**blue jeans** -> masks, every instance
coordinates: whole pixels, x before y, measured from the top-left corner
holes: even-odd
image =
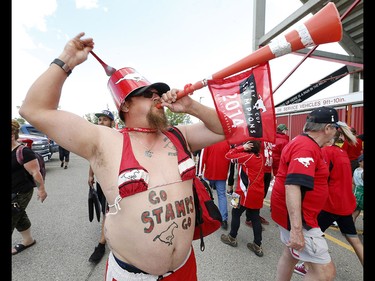
[[[223,221],[227,221],[228,219],[228,209],[227,205],[226,186],[226,180],[208,180],[211,187],[215,187],[217,192],[218,198],[218,205],[222,218]]]

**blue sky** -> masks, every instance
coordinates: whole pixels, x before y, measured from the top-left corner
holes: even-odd
[[[194,83],[203,79],[252,53],[252,20],[253,0],[245,0],[97,0],[12,0],[12,117],[19,117],[17,107],[21,105],[28,89],[35,80],[61,52],[67,41],[83,30],[87,37],[94,38],[95,45],[94,52],[107,64],[117,69],[124,67],[133,67],[151,82],[163,81],[175,88],[183,88],[185,84]],[[60,102],[60,109],[70,111],[82,116],[87,113],[93,113],[106,108],[117,110],[107,87],[108,77],[103,68],[91,54],[87,61],[75,68],[65,84]],[[275,104],[292,95],[343,66],[340,64],[313,59],[307,59],[297,70],[274,94]],[[303,5],[299,0],[266,0],[266,33]],[[272,85],[274,90],[304,57],[288,54],[270,61]],[[349,80],[347,76],[313,97],[313,99],[348,94]],[[207,87],[193,93],[192,97],[212,107],[213,105],[211,96]],[[346,54],[336,42],[319,46],[319,50],[331,51]]]

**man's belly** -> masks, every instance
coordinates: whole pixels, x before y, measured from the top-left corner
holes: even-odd
[[[159,275],[175,269],[183,263],[189,253],[193,235],[195,223],[195,213],[193,195],[191,185],[191,181],[187,181],[168,186],[164,186],[156,188],[124,198],[120,201],[119,205],[121,209],[115,214],[107,214],[105,224],[105,235],[109,246],[117,258],[138,268],[150,274]],[[113,207],[109,211],[109,213],[114,213]]]

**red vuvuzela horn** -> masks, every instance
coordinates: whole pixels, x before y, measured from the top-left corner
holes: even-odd
[[[322,9],[303,24],[285,35],[277,37],[276,39],[269,44],[260,48],[251,54],[235,63],[215,73],[210,77],[184,88],[184,90],[178,93],[177,98],[178,99],[206,86],[208,79],[218,79],[225,78],[252,67],[284,55],[301,49],[326,43],[339,42],[342,37],[342,26],[340,16],[334,3],[330,2]],[[158,107],[161,107],[159,103]]]

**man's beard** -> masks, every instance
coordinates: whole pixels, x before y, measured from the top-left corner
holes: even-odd
[[[155,113],[155,109],[157,109],[153,106],[148,112],[146,117],[150,127],[154,129],[158,129],[159,130],[164,131],[168,128],[169,124],[169,123],[166,117],[165,113],[158,109],[157,110]]]

